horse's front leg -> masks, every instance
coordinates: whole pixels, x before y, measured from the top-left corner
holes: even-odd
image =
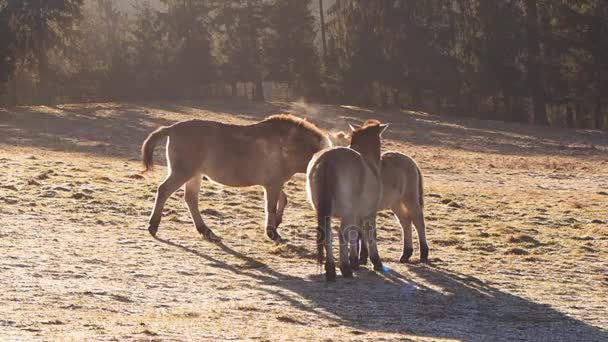
[[[200,188],[201,180],[201,175],[199,172],[186,183],[185,190],[185,194],[184,199],[187,205],[192,219],[198,232],[205,239],[212,242],[219,242],[221,239],[217,236],[208,228],[203,219],[200,213],[198,205],[198,196]]]
[[[279,192],[279,197],[277,205],[276,218],[276,225],[277,229],[278,227],[282,222],[284,213],[284,210],[288,202],[287,197],[284,191]]]
[[[269,238],[274,241],[280,240],[280,236],[277,231],[277,216],[278,202],[282,189],[282,184],[280,185],[273,185],[264,187],[265,193],[265,201],[266,220],[265,224],[266,228],[266,233]]]
[[[365,220],[365,224],[366,238],[368,243],[368,247],[370,260],[374,266],[375,271],[383,271],[383,266],[377,247],[376,221],[376,212]]]

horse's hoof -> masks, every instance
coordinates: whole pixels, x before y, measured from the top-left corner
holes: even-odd
[[[405,248],[400,258],[400,262],[403,263],[408,263],[410,259],[413,254],[413,248]]]
[[[362,265],[366,265],[368,261],[369,255],[367,249],[362,247],[361,249],[360,247],[359,258],[359,264]]]
[[[420,256],[420,262],[422,263],[426,263],[430,262],[428,260],[429,250],[428,246],[423,246],[421,247]]]
[[[325,276],[326,280],[327,281],[332,282],[336,280],[336,274],[335,270],[331,271],[327,271]]]
[[[340,269],[341,273],[344,278],[353,278],[353,271],[349,266],[347,267],[340,267]]]
[[[383,265],[379,256],[375,258],[374,257],[370,258],[372,262],[374,270],[377,271],[383,271],[384,269]]]
[[[158,230],[158,225],[149,225],[148,228],[148,230],[151,235],[151,236],[155,238],[157,234]]]
[[[325,278],[326,276],[326,281],[335,281],[336,279],[336,274],[335,263],[331,262],[325,264],[325,269],[326,273]]]
[[[266,231],[268,238],[272,240],[273,241],[277,242],[281,240],[281,236],[278,233],[276,229],[267,229]]]
[[[205,240],[210,242],[215,243],[221,242],[221,238],[216,235],[209,229],[207,229],[202,235]]]
[[[357,257],[350,259],[350,266],[352,270],[356,271],[360,269],[359,258]]]

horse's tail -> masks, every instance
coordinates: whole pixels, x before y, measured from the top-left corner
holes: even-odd
[[[419,201],[421,209],[425,208],[424,207],[424,182],[422,174],[420,169],[418,165],[416,164],[415,163],[417,173],[418,175],[418,191]]]
[[[141,152],[142,156],[142,161],[144,168],[141,173],[145,173],[153,168],[153,157],[154,149],[157,143],[161,140],[168,136],[170,132],[169,129],[171,127],[161,127],[150,134],[144,142],[142,148]]]
[[[325,242],[331,229],[332,201],[333,198],[335,178],[331,178],[334,174],[334,168],[330,163],[325,162],[320,165],[319,170],[320,182],[318,183],[317,218],[317,255],[319,264],[322,264],[324,259],[324,250]]]

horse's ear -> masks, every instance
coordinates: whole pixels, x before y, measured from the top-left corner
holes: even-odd
[[[382,135],[389,126],[388,122],[387,124],[381,124],[380,127],[380,135]]]

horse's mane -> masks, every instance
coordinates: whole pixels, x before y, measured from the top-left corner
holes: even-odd
[[[317,136],[321,139],[326,139],[327,135],[324,131],[309,121],[303,118],[294,115],[288,114],[276,114],[278,115],[273,115],[266,118],[261,122],[281,122],[285,123],[294,124],[298,127],[304,129]]]
[[[373,126],[380,125],[381,123],[379,120],[375,119],[367,119],[360,128],[362,129],[367,127],[369,126]]]

